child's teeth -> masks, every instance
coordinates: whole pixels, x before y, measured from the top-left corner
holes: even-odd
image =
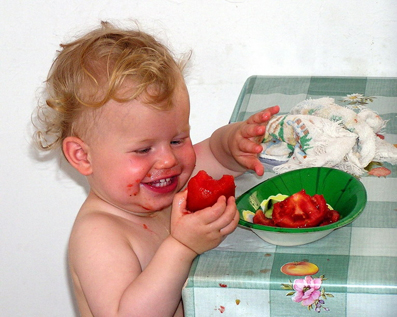
[[[171,178],[165,178],[167,179],[162,179],[157,182],[153,183],[154,186],[158,187],[162,187],[166,186],[171,182]]]

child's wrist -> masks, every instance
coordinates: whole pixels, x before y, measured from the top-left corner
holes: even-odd
[[[194,258],[201,253],[196,251],[186,244],[179,239],[174,236],[171,234],[170,233],[170,238],[174,240],[176,242],[181,246],[182,246],[184,250],[188,251],[193,258]]]

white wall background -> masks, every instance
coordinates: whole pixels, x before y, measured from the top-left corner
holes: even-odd
[[[214,129],[228,122],[243,82],[251,75],[320,75],[397,77],[397,2],[393,0],[207,0],[198,1],[178,0],[119,0],[115,1],[97,0],[1,0],[0,57],[0,174],[1,251],[0,260],[0,316],[76,316],[68,280],[66,260],[67,239],[76,213],[85,196],[84,179],[76,174],[58,155],[49,160],[41,158],[30,148],[30,115],[36,104],[38,94],[59,44],[70,39],[77,32],[98,25],[100,20],[120,21],[124,23],[130,19],[137,19],[145,29],[157,35],[177,53],[193,50],[192,62],[187,82],[191,95],[192,113],[191,120],[193,141],[197,142],[209,136]]]

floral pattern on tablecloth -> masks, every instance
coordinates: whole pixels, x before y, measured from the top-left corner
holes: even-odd
[[[324,274],[319,277],[315,277],[311,275],[306,275],[302,278],[298,278],[293,281],[289,280],[289,283],[285,283],[281,284],[282,289],[291,290],[285,296],[292,296],[291,300],[304,306],[309,310],[312,310],[319,313],[323,310],[327,312],[331,310],[325,306],[325,300],[334,297],[332,294],[326,292],[324,287],[321,286],[326,279]],[[318,272],[318,267],[314,264],[304,260],[303,261],[286,263],[281,269],[282,272],[287,275],[296,276],[301,273],[306,272],[311,273],[315,272],[314,274]]]

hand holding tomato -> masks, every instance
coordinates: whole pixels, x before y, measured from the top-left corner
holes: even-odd
[[[235,202],[235,198],[232,196],[227,199],[223,195],[219,197],[214,205],[192,213],[186,209],[186,205],[187,191],[183,191],[175,195],[172,209],[171,222],[171,235],[178,241],[196,253],[200,254],[216,247],[220,244],[227,235],[234,231],[237,226],[239,219],[239,214]]]

